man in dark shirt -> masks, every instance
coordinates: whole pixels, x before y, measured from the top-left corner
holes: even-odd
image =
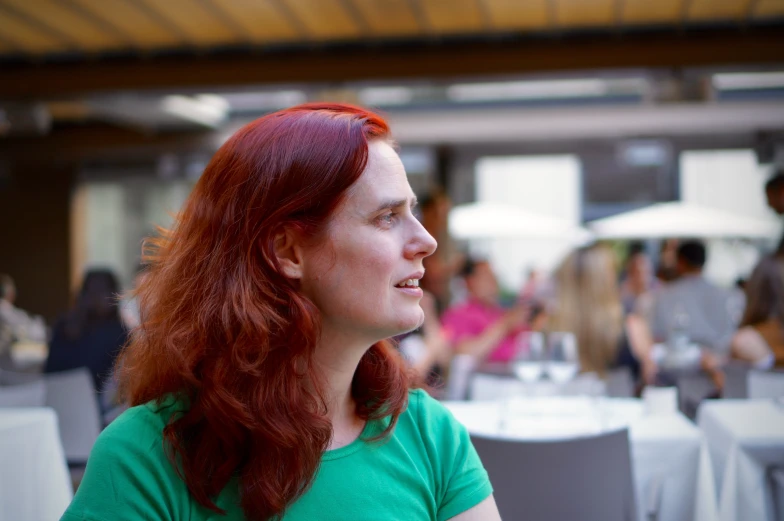
[[[784,170],[779,170],[766,182],[765,190],[768,206],[780,216],[784,215]],[[776,250],[776,254],[780,256],[784,256],[784,236],[783,236]]]

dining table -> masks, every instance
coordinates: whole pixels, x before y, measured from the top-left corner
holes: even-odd
[[[784,399],[769,399],[747,400],[707,400],[700,406],[697,417],[698,425],[704,434],[712,462],[715,489],[718,495],[718,520],[723,521],[774,521],[773,486],[768,477],[768,472],[776,468],[784,470]],[[780,512],[779,519],[784,519],[784,512]]]
[[[653,512],[657,521],[715,521],[717,517],[717,503],[710,457],[704,437],[697,427],[673,407],[671,411],[650,411],[642,399],[574,396],[536,396],[481,401],[444,401],[444,405],[471,434],[514,440],[554,440],[595,435],[624,428],[629,432],[633,478],[639,521],[648,521]]]
[[[73,490],[69,472],[59,434],[57,416],[53,409],[44,407],[25,408],[0,408],[0,521],[54,521],[59,520],[72,498]]]

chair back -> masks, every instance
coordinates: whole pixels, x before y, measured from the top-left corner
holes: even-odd
[[[473,443],[488,473],[501,517],[505,521],[544,520],[573,521],[634,521],[637,517],[632,468],[627,429],[590,437],[553,441],[526,441],[498,439],[472,436]]]
[[[751,399],[763,399],[784,397],[784,372],[772,371],[750,371],[748,375],[748,397]]]
[[[722,397],[726,399],[744,399],[748,398],[748,379],[751,367],[747,364],[735,361],[730,361],[723,369],[725,376],[724,384],[722,392]]]
[[[12,386],[22,384],[30,383],[43,380],[43,376],[41,373],[29,372],[19,372],[0,368],[0,386]]]
[[[466,354],[458,354],[453,357],[450,365],[446,389],[446,400],[465,400],[467,395],[471,376],[477,365],[477,361],[474,356]]]
[[[89,371],[85,368],[78,369],[45,375],[46,391],[46,405],[53,408],[57,413],[60,433],[66,458],[70,465],[78,465],[86,463],[92,447],[100,432],[102,423],[92,377]]]
[[[0,408],[11,407],[17,408],[20,407],[43,407],[45,404],[46,390],[43,380],[39,380],[17,385],[0,387]]]
[[[606,382],[606,391],[608,396],[618,398],[633,398],[635,395],[635,382],[631,370],[627,367],[620,367],[611,370],[607,373]]]

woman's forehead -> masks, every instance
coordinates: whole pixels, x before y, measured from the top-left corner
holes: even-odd
[[[382,200],[410,199],[413,195],[403,165],[398,155],[390,145],[382,141],[370,142],[368,153],[368,159],[366,167],[362,174],[350,189],[347,195],[346,202],[369,208],[374,207]]]

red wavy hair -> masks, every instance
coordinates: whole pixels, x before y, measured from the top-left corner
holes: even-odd
[[[305,236],[320,241],[327,220],[366,167],[369,140],[389,139],[389,127],[380,116],[357,107],[338,104],[306,104],[262,117],[239,130],[218,150],[200,178],[171,231],[162,230],[146,253],[151,265],[137,292],[142,311],[141,324],[133,333],[117,364],[121,390],[133,406],[173,395],[189,406],[184,414],[172,417],[163,433],[167,454],[196,501],[209,509],[224,513],[213,501],[233,476],[238,476],[242,510],[250,520],[276,519],[309,488],[333,433],[323,397],[324,384],[312,361],[320,329],[320,311],[280,272],[273,248],[274,236],[284,227],[292,227]],[[385,340],[372,346],[360,360],[351,386],[359,417],[369,420],[392,417],[389,425],[379,438],[389,435],[406,404],[413,380],[397,351]]]

